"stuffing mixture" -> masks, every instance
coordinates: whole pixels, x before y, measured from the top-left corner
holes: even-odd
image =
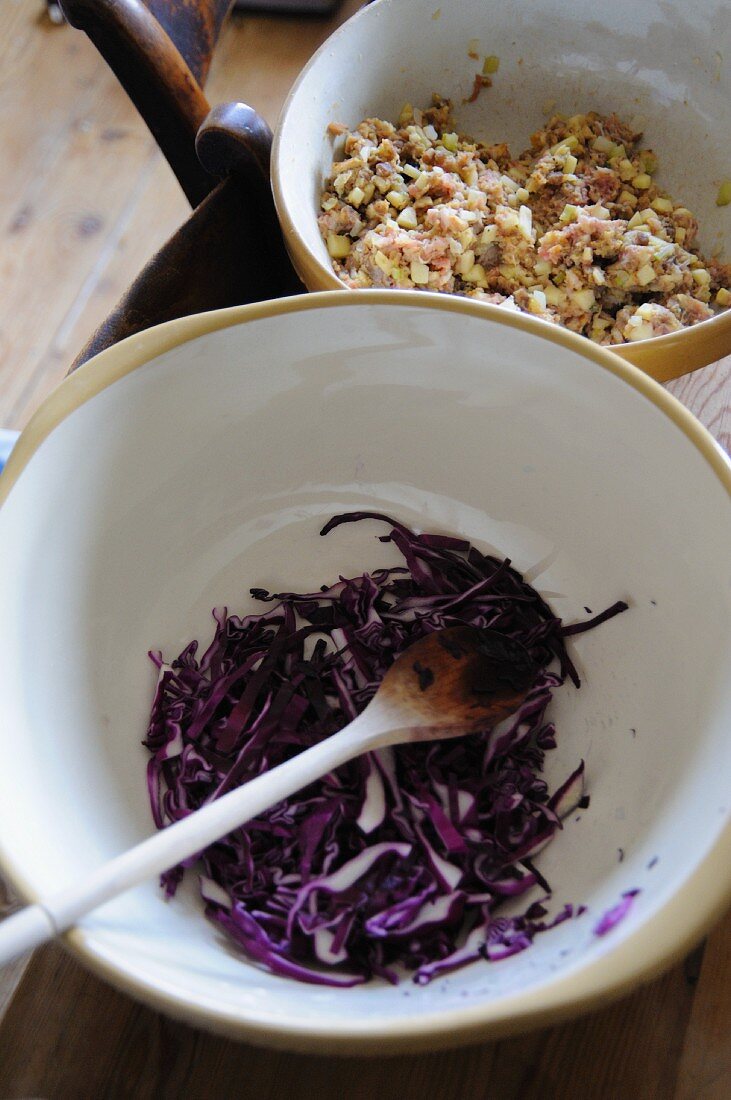
[[[406,104],[396,126],[380,119],[366,119],[353,131],[334,123],[329,132],[345,136],[344,159],[334,163],[322,197],[319,223],[337,274],[348,286],[416,288],[453,293],[531,313],[607,345],[656,337],[703,321],[731,304],[731,266],[704,259],[695,246],[698,224],[691,212],[664,193],[652,179],[658,163],[654,152],[638,148],[641,136],[614,115],[555,116],[531,137],[531,148],[513,159],[506,144],[486,145],[454,132],[450,102],[435,96],[432,108],[421,111]]]

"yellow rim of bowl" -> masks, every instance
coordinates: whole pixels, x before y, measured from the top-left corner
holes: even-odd
[[[62,937],[70,951],[99,976],[158,1010],[224,1034],[271,1047],[321,1053],[379,1054],[445,1048],[560,1022],[590,1008],[602,1006],[655,976],[684,955],[731,903],[731,816],[714,844],[679,890],[660,904],[631,934],[593,959],[564,974],[551,976],[543,986],[478,1005],[389,1021],[386,1029],[381,1019],[343,1020],[334,1032],[332,1022],[301,1018],[294,1010],[289,1019],[268,1014],[264,1007],[238,1016],[201,997],[193,999],[175,985],[143,980],[120,969],[80,926]],[[673,421],[702,455],[731,498],[731,462],[710,435],[688,410],[642,371],[582,337],[520,314],[466,299],[394,290],[337,291],[230,308],[170,321],[108,348],[64,380],[39,408],[20,437],[0,478],[0,508],[43,440],[71,413],[120,379],[167,352],[201,336],[247,322],[318,309],[379,305],[440,310],[526,331],[573,352],[622,379]],[[40,900],[21,868],[0,842],[0,868],[28,903]]]

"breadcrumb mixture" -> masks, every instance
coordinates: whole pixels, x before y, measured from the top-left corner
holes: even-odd
[[[545,127],[531,136],[531,147],[515,159],[505,144],[485,145],[454,131],[450,102],[435,96],[432,108],[422,111],[406,104],[396,125],[381,119],[366,119],[353,131],[334,123],[329,132],[345,136],[343,160],[334,163],[322,196],[319,224],[337,275],[349,286],[416,288],[457,294],[531,313],[607,345],[647,339],[703,321],[731,304],[731,266],[704,259],[695,246],[698,224],[693,214],[655,185],[656,155],[639,147],[641,136],[614,115],[553,116]]]

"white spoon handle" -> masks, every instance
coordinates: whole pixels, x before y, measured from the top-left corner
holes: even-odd
[[[0,966],[4,965],[16,957],[55,937],[57,931],[51,916],[41,904],[33,904],[5,919],[0,926]]]
[[[386,743],[376,706],[372,705],[344,729],[288,761],[248,782],[157,833],[97,869],[83,882],[14,914],[0,924],[0,965],[65,931],[84,915],[136,885],[177,865],[256,816],[354,757]]]

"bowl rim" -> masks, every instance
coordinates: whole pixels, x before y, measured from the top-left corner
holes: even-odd
[[[297,222],[288,204],[282,179],[283,130],[293,105],[311,70],[325,53],[331,52],[359,20],[379,17],[379,13],[393,4],[393,0],[378,0],[363,6],[332,33],[309,59],[293,83],[280,111],[273,140],[270,164],[270,179],[273,197],[288,253],[298,275],[310,292],[340,289],[351,289],[309,245],[297,228]],[[731,354],[731,306],[722,312],[695,325],[662,335],[635,342],[608,346],[613,353],[640,367],[658,381],[669,381]],[[419,294],[437,297],[445,296],[441,292],[419,290]]]
[[[654,977],[683,956],[724,912],[731,900],[731,812],[721,833],[680,888],[656,907],[639,926],[613,948],[567,974],[554,976],[528,995],[522,991],[473,1006],[389,1021],[386,1027],[380,1018],[338,1022],[305,1019],[293,1009],[289,1018],[271,1017],[265,1007],[238,1013],[220,1008],[212,998],[185,996],[178,987],[154,979],[142,980],[113,964],[80,926],[63,935],[64,945],[94,973],[157,1010],[201,1027],[264,1046],[308,1052],[371,1055],[453,1047],[556,1023],[608,1003]],[[731,499],[731,461],[701,423],[675,398],[637,368],[582,337],[526,315],[452,296],[425,296],[417,291],[370,290],[309,294],[173,319],[104,350],[66,378],[38,409],[23,432],[0,479],[0,508],[5,503],[39,445],[68,415],[119,380],[167,352],[213,332],[284,315],[339,308],[380,306],[438,310],[528,332],[576,353],[624,381],[677,426],[698,451]],[[0,838],[0,868],[27,903],[41,900]]]

